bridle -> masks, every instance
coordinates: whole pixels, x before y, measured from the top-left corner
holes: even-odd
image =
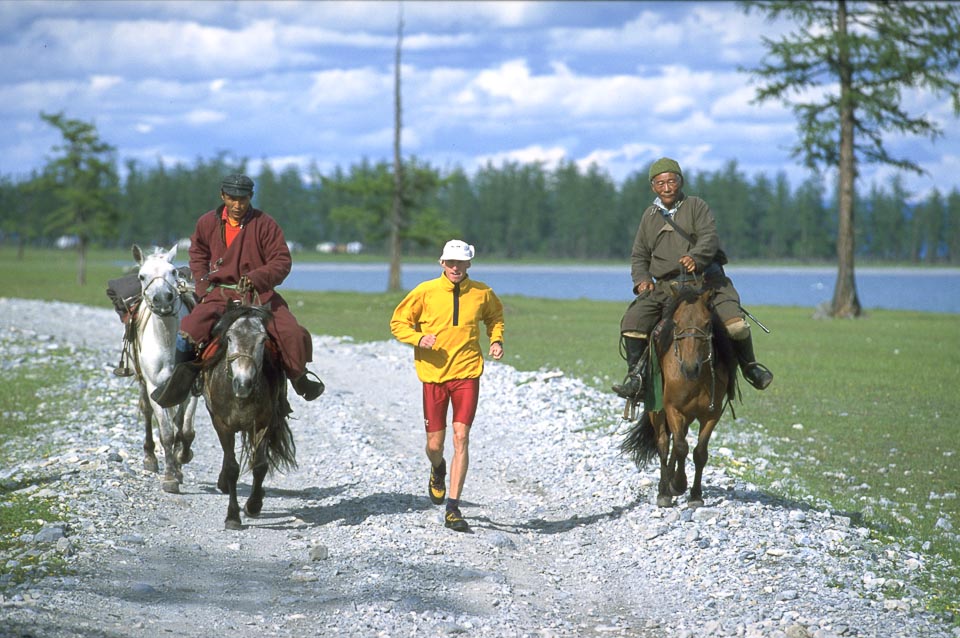
[[[143,299],[147,306],[153,314],[162,317],[172,316],[178,314],[183,304],[180,287],[170,283],[164,275],[159,275],[152,278],[147,284],[143,286]],[[170,289],[173,294],[175,301],[170,307],[162,310],[157,308],[153,302],[153,296],[146,293],[158,280],[166,288]]]
[[[258,358],[252,355],[242,352],[236,352],[226,355],[225,359],[227,364],[227,370],[228,376],[232,379],[234,375],[232,364],[241,359],[247,359],[251,361],[256,372],[256,376],[260,376],[262,372],[263,358],[263,354]],[[230,330],[224,335],[229,339]]]
[[[706,341],[709,346],[709,352],[706,358],[700,361],[701,364],[707,364],[709,368],[711,377],[711,385],[709,409],[713,410],[715,406],[716,387],[715,360],[715,355],[716,349],[713,342],[713,333],[711,329],[703,330],[705,329],[695,326],[691,326],[679,329],[675,327],[673,333],[673,341],[674,353],[678,363],[682,366],[684,362],[682,355],[679,349],[679,341],[690,338],[700,341]]]

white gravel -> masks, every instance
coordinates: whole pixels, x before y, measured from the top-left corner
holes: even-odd
[[[0,468],[0,488],[60,499],[67,512],[0,560],[9,566],[39,561],[27,583],[0,582],[0,636],[262,637],[267,636],[591,636],[960,637],[960,631],[924,611],[919,583],[928,557],[874,539],[871,532],[828,510],[779,501],[710,463],[704,476],[706,507],[659,509],[653,505],[657,467],[638,472],[618,451],[619,402],[555,371],[523,372],[491,362],[481,383],[481,404],[471,436],[471,461],[462,508],[475,533],[462,535],[442,528],[441,509],[428,501],[420,395],[409,348],[396,343],[353,344],[347,339],[315,336],[314,368],[328,386],[325,395],[309,405],[291,393],[299,470],[269,477],[263,514],[237,533],[222,529],[228,499],[215,488],[222,453],[204,408],[198,409],[196,457],[185,469],[181,495],[162,493],[157,475],[142,470],[142,434],[134,382],[111,376],[122,332],[113,312],[69,304],[0,299],[0,372],[54,362],[75,371],[76,380],[50,390],[43,440],[22,442],[27,460],[15,468]],[[69,575],[46,576],[44,564],[65,559]],[[736,458],[737,451],[714,448],[711,453]],[[242,497],[249,491],[249,474],[242,476]],[[719,428],[737,427],[726,418]]]

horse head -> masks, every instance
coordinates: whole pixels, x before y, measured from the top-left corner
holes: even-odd
[[[249,398],[262,374],[266,346],[269,340],[266,325],[271,315],[266,306],[241,306],[224,315],[223,320],[229,322],[222,333],[221,342],[234,395],[239,399]]]
[[[133,255],[139,266],[138,276],[144,301],[153,313],[160,316],[170,316],[177,313],[179,309],[180,297],[178,286],[178,276],[173,262],[178,248],[174,245],[168,252],[156,246],[151,254],[145,256],[139,245],[133,245]]]
[[[688,380],[696,380],[705,366],[713,362],[713,321],[712,300],[715,294],[716,289],[696,290],[689,287],[677,291],[672,314],[673,328],[672,333],[674,350],[683,374]]]

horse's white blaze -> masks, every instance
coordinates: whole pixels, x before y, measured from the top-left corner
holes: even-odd
[[[250,317],[237,320],[227,334],[227,350],[226,354],[232,380],[234,392],[238,398],[246,398],[250,394],[260,372],[258,363],[262,361],[267,334],[261,322]],[[252,344],[247,340],[241,340],[236,337],[243,332],[250,329],[256,342]],[[244,326],[244,331],[237,330]]]

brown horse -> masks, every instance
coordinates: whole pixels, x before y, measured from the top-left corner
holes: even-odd
[[[657,502],[658,507],[673,506],[673,497],[683,495],[687,488],[685,465],[689,447],[686,438],[690,424],[696,419],[699,423],[698,441],[693,453],[695,475],[688,502],[689,507],[703,506],[702,474],[708,458],[708,442],[727,402],[732,400],[736,391],[736,370],[735,355],[725,329],[711,306],[714,290],[699,290],[689,287],[674,289],[675,296],[653,334],[650,352],[651,371],[646,407],[640,419],[632,425],[621,445],[621,451],[631,456],[639,469],[659,454],[661,468]],[[662,389],[662,400],[656,391]]]
[[[235,434],[241,433],[241,458],[253,473],[252,490],[243,510],[250,517],[258,516],[262,507],[264,494],[263,481],[269,470],[296,468],[295,445],[287,421],[290,410],[286,397],[286,377],[266,329],[272,315],[266,306],[240,305],[228,310],[214,327],[214,337],[218,339],[215,353],[204,361],[204,398],[223,451],[223,461],[217,484],[218,488],[230,497],[225,524],[226,529],[237,530],[242,528],[237,497],[237,482],[242,468],[235,455]]]

